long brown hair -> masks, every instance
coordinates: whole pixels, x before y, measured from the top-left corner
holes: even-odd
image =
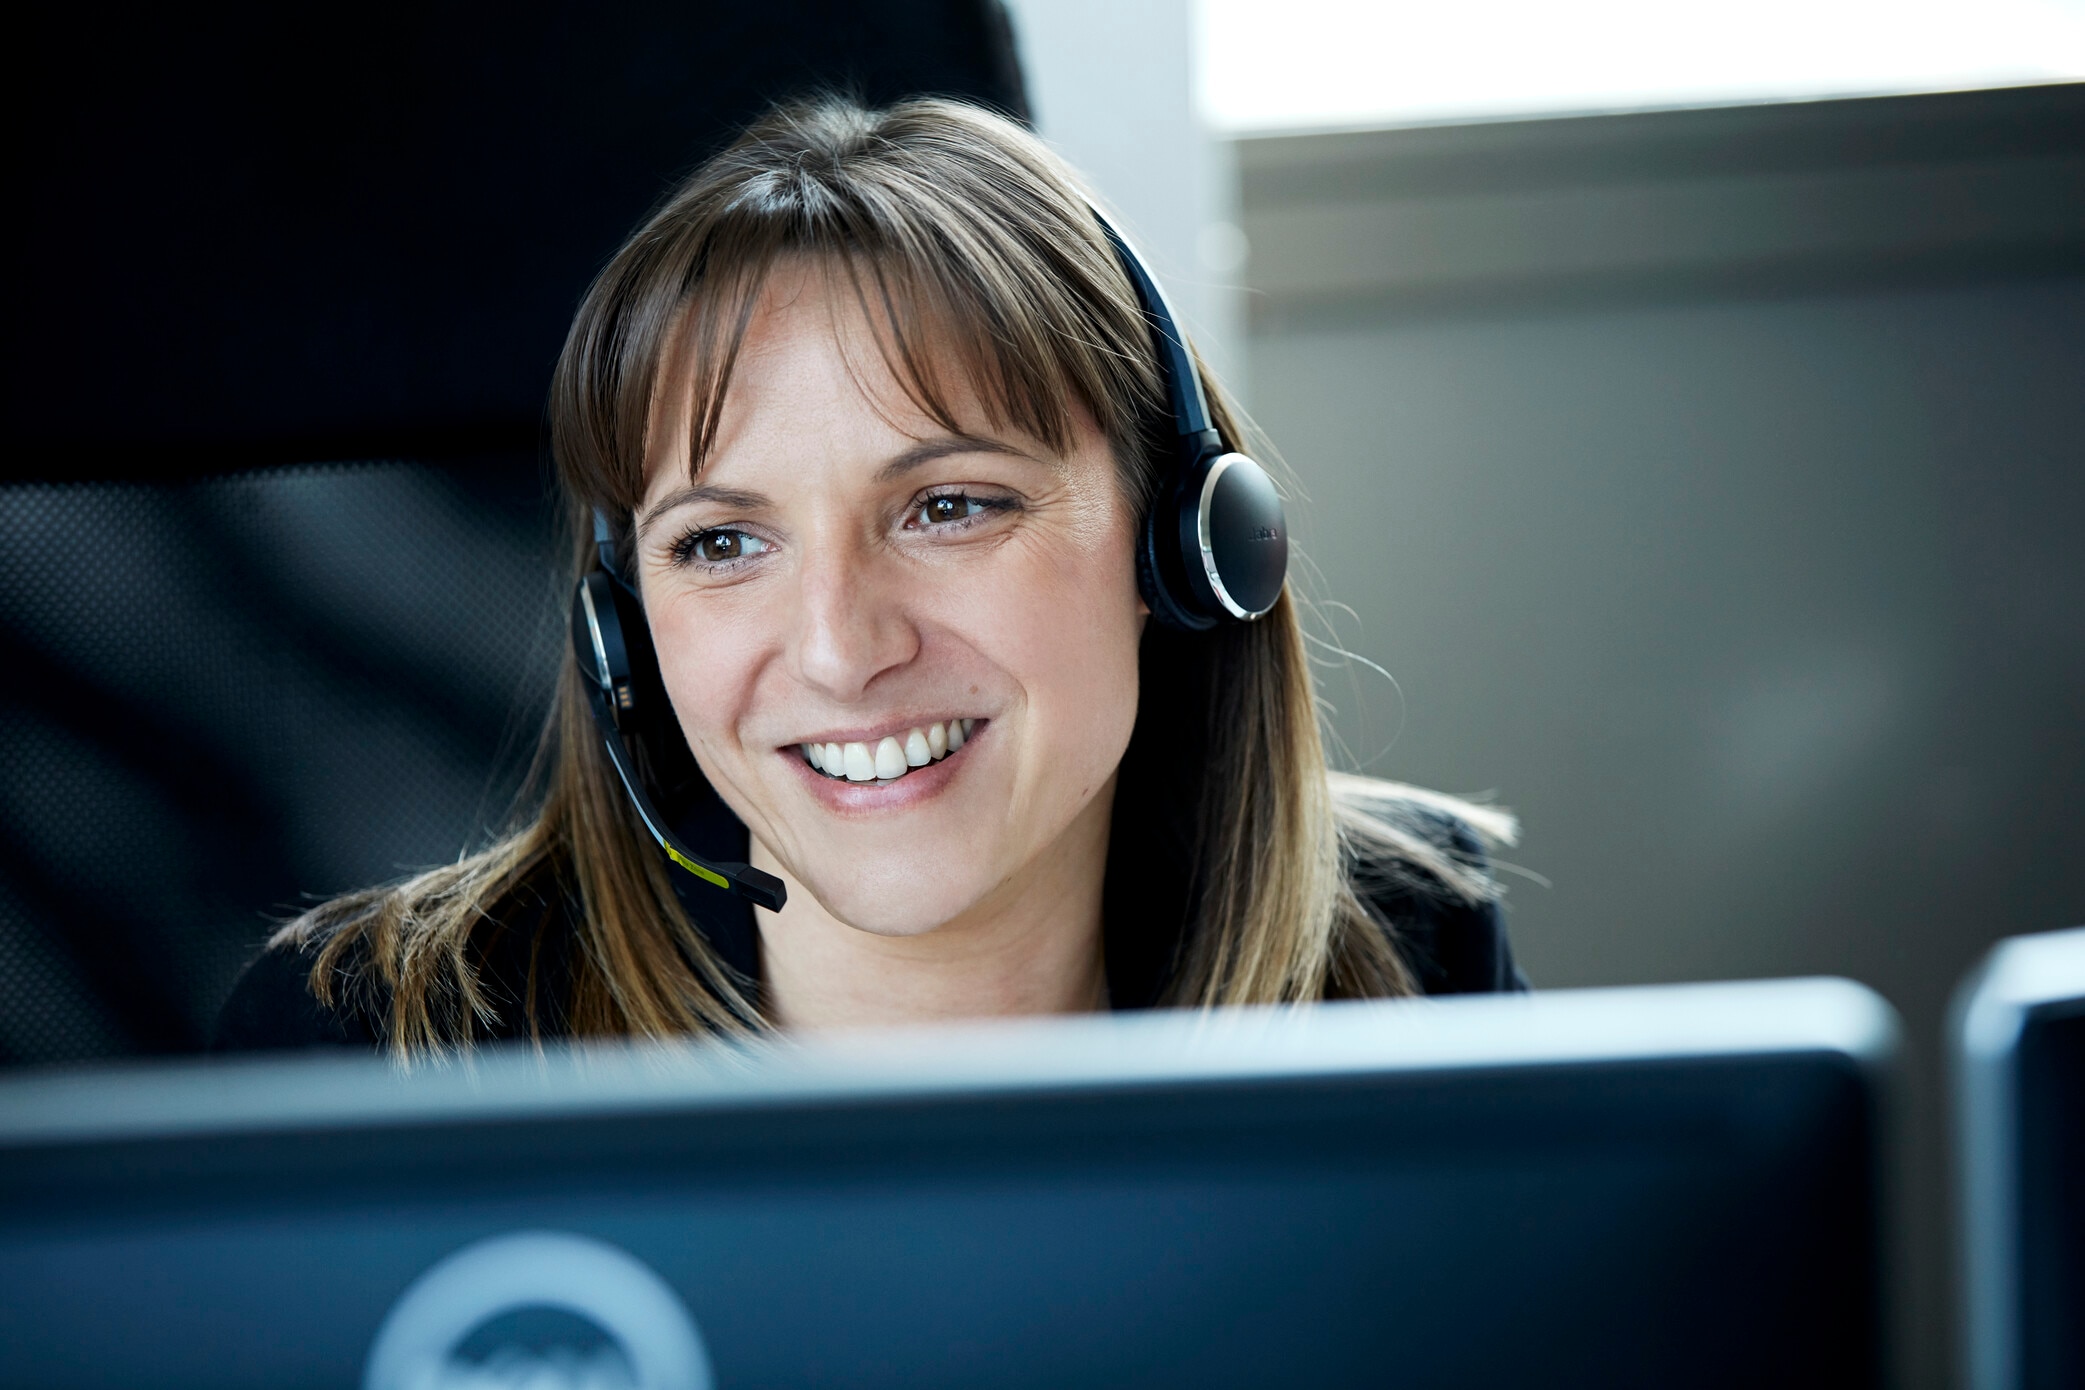
[[[655,392],[667,358],[691,368],[690,471],[703,466],[759,288],[783,258],[819,264],[857,297],[896,376],[926,415],[954,431],[949,371],[961,371],[994,421],[1063,448],[1082,406],[1110,440],[1126,495],[1142,510],[1166,467],[1166,408],[1147,323],[1077,176],[1033,134],[989,112],[952,102],[918,99],[875,111],[838,97],[774,109],[676,190],[606,266],[581,304],[557,367],[551,397],[552,444],[573,523],[573,567],[591,563],[583,520],[597,507],[626,526],[642,495]],[[1423,825],[1430,806],[1507,839],[1510,818],[1426,793],[1328,772],[1298,599],[1288,592],[1262,620],[1192,635],[1149,627],[1140,656],[1139,718],[1119,775],[1103,907],[1111,981],[1152,1004],[1203,1006],[1407,994],[1414,986],[1394,936],[1364,898],[1387,878],[1417,891],[1474,901],[1493,893],[1485,876]],[[569,651],[538,757],[542,798],[514,832],[456,864],[327,903],[284,928],[277,943],[315,949],[310,985],[323,1003],[369,1007],[399,1055],[462,1044],[504,1023],[479,974],[485,934],[556,895],[576,935],[559,1026],[578,1034],[668,1035],[759,1027],[758,990],[727,968],[678,904],[666,865],[637,820],[592,733],[576,665]],[[1213,411],[1226,438],[1266,448],[1206,372]]]

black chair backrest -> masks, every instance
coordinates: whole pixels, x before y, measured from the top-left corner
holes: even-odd
[[[786,0],[780,3],[251,6],[45,10],[17,40],[16,284],[5,344],[10,451],[0,467],[0,1061],[50,1061],[200,1047],[228,985],[276,919],[321,896],[453,857],[503,819],[546,705],[562,609],[541,428],[548,375],[579,294],[616,244],[675,181],[773,98],[838,86],[875,101],[932,91],[1024,113],[1019,77],[999,0]]]

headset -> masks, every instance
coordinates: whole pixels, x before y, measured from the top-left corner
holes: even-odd
[[[1137,293],[1154,339],[1173,419],[1175,462],[1174,475],[1148,508],[1137,553],[1138,589],[1159,623],[1181,631],[1206,631],[1225,623],[1257,620],[1271,610],[1281,595],[1287,571],[1288,541],[1282,502],[1273,481],[1259,463],[1229,447],[1214,424],[1199,373],[1164,292],[1129,242],[1097,207],[1093,211]]]
[[[1288,548],[1283,504],[1272,480],[1257,462],[1229,447],[1212,420],[1201,378],[1165,294],[1140,256],[1098,207],[1092,210],[1135,290],[1154,340],[1172,417],[1174,467],[1147,512],[1136,552],[1139,592],[1159,624],[1183,632],[1204,632],[1223,624],[1256,620],[1274,607],[1285,583]],[[575,588],[571,620],[572,637],[592,718],[616,772],[647,831],[674,864],[703,882],[776,912],[784,906],[787,889],[777,878],[742,863],[707,860],[693,853],[672,832],[645,789],[627,738],[668,708],[640,598],[618,565],[614,536],[605,512],[594,509],[596,563]]]

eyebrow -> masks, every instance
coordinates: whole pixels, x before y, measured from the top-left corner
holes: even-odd
[[[765,494],[710,484],[696,484],[675,491],[643,511],[637,518],[635,529],[638,534],[643,534],[664,514],[680,506],[708,502],[736,511],[756,511],[769,505],[771,500]]]
[[[921,441],[885,463],[876,476],[876,482],[883,483],[896,481],[913,469],[941,458],[968,453],[983,453],[1022,458],[1032,458],[1027,453],[1003,442],[981,436],[956,434]]]
[[[897,481],[911,471],[939,459],[967,453],[985,453],[1044,462],[1011,445],[987,437],[971,435],[946,435],[921,441],[890,459],[878,470],[874,480],[879,484]],[[642,535],[665,513],[687,504],[713,503],[729,510],[751,512],[767,507],[772,503],[767,494],[711,484],[698,483],[670,493],[637,516],[636,531]]]

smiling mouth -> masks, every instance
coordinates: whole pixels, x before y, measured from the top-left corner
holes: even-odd
[[[859,783],[895,782],[914,770],[941,760],[961,748],[975,730],[976,719],[960,718],[912,728],[901,734],[888,735],[875,742],[835,742],[799,744],[799,750],[808,764],[831,780]]]

